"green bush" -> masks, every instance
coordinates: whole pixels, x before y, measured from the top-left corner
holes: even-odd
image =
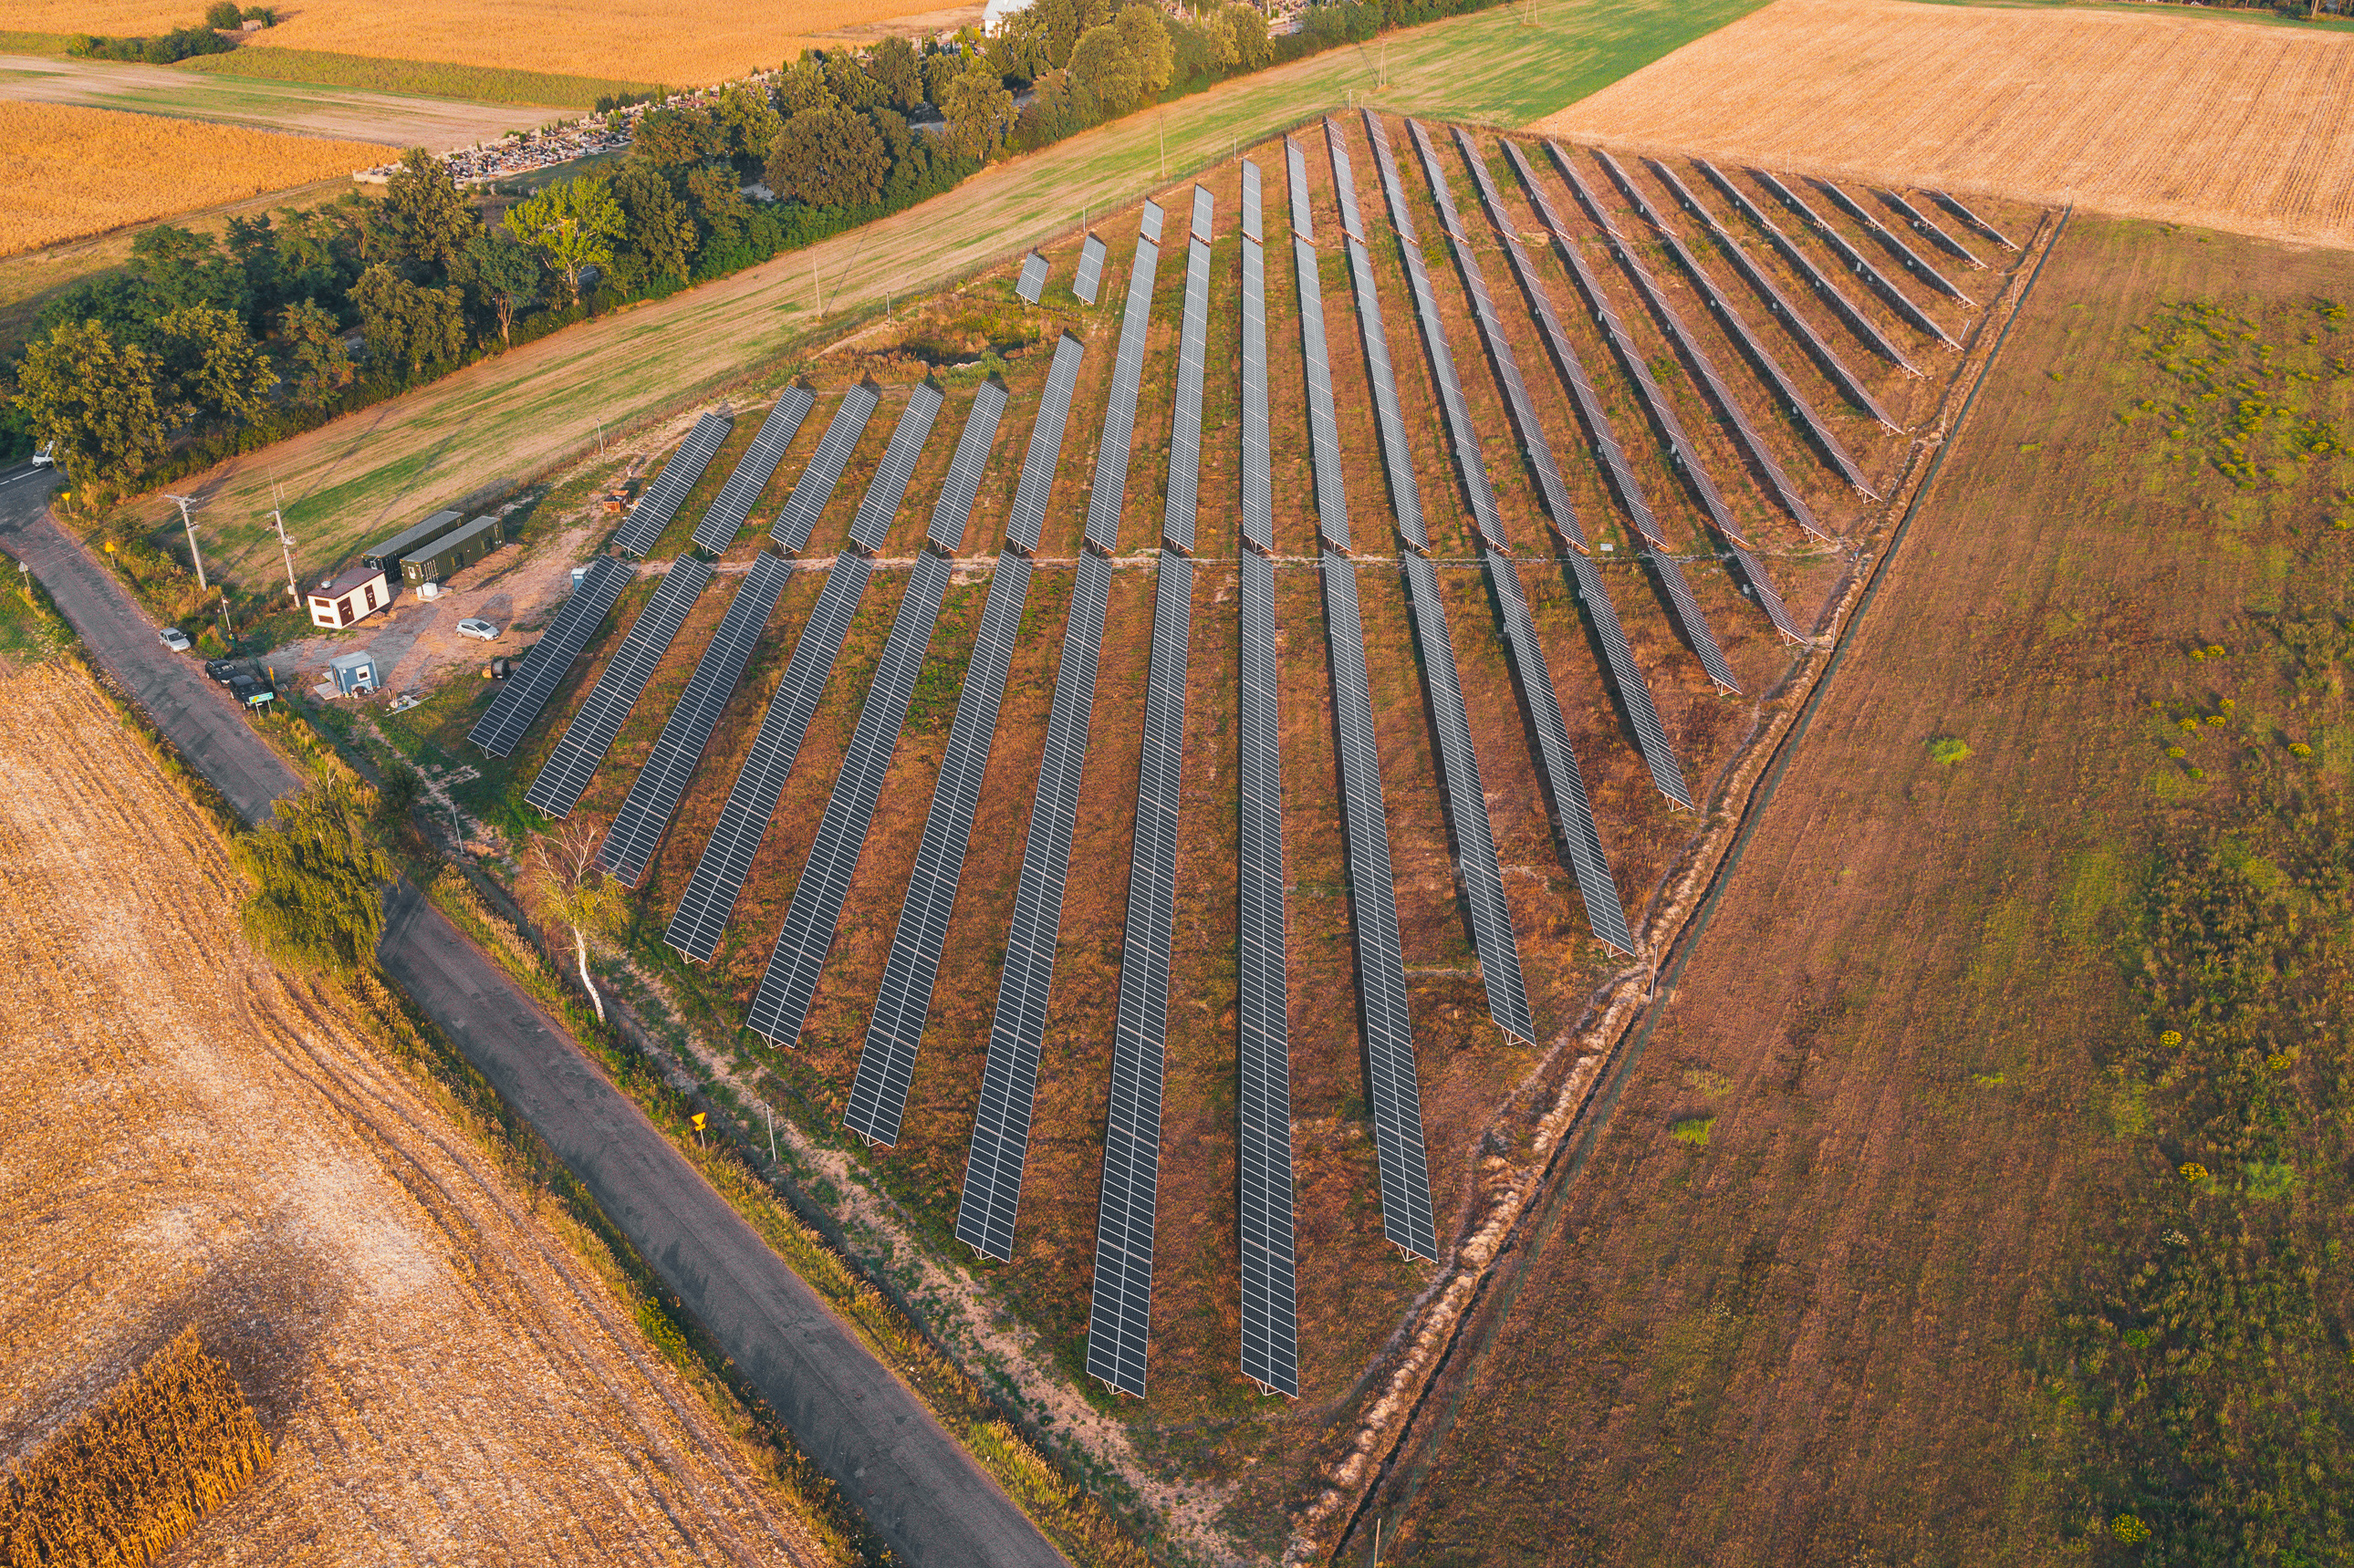
[[[383,922],[382,885],[396,874],[394,864],[369,836],[371,804],[363,787],[329,783],[281,804],[274,821],[239,836],[231,844],[232,858],[256,886],[239,910],[246,935],[270,957],[292,968],[324,971],[347,980],[371,963]]]

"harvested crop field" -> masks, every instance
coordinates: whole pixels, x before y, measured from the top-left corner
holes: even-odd
[[[2294,241],[2354,243],[2354,125],[2341,111],[2354,92],[2354,34],[2297,31],[2152,7],[2149,13],[1907,4],[1903,0],[1780,0],[1537,123],[1535,129],[1606,145],[1679,151],[1873,181],[1894,181],[2173,221]]]
[[[84,677],[51,664],[0,677],[12,718],[0,748],[0,939],[11,981],[0,997],[0,1030],[15,1055],[0,1093],[11,1142],[0,1190],[0,1241],[14,1263],[0,1304],[0,1465],[15,1467],[190,1325],[234,1372],[276,1455],[268,1470],[202,1523],[180,1551],[188,1562],[270,1564],[371,1562],[828,1563],[833,1560],[787,1506],[758,1457],[737,1443],[642,1333],[629,1304],[559,1236],[561,1205],[524,1192],[423,1085],[337,1019],[326,997],[261,962],[237,933],[237,878],[217,837],[123,730]]]
[[[2338,796],[2354,759],[2342,675],[2349,542],[2342,516],[2354,403],[2339,255],[2079,217],[2062,238],[1709,922],[1628,1074],[1624,1097],[1534,1253],[1507,1257],[1502,1321],[1477,1325],[1358,1536],[1380,1516],[1401,1560],[1454,1564],[2135,1562],[2134,1518],[2188,1561],[2230,1561],[2179,1545],[2197,1519],[2230,1518],[2237,1476],[2264,1459],[2264,1391],[2302,1333],[2243,1358],[2178,1311],[2104,1358],[2084,1326],[2133,1296],[2124,1278],[2177,1242],[2196,1258],[2230,1257],[2253,1320],[2261,1245],[2211,1236],[2207,1211],[2171,1202],[2179,1161],[2213,1157],[2155,1122],[2123,1061],[2157,1029],[2137,982],[2154,942],[2144,903],[2160,845],[2219,832],[2257,856],[2282,856],[2279,837],[2240,828],[2247,804],[2306,780]],[[2186,1344],[2211,1367],[2199,1403],[2226,1425],[2257,1413],[2214,1461],[2165,1385]],[[2297,1210],[2253,1204],[2243,1237],[2345,1213],[2318,1166]],[[2322,1451],[2343,1433],[2343,1352],[2327,1347],[2317,1380]],[[2245,1537],[2331,1528],[2325,1518],[2256,1500]],[[2342,1075],[2339,1025],[2317,1021],[2303,1048]],[[2326,1269],[2317,1324],[2343,1313]],[[2128,1351],[2156,1335],[2140,1392]],[[2145,1208],[2165,1215],[2139,1235],[2117,1219]]]
[[[0,101],[0,186],[9,196],[0,214],[0,255],[14,254],[187,211],[341,175],[382,161],[381,146],[84,107]]]

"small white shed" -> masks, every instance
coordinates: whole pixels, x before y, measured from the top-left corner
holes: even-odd
[[[345,628],[392,603],[386,573],[380,568],[360,564],[324,583],[306,596],[308,608],[315,625],[329,629]]]

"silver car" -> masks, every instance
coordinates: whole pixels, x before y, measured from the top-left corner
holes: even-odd
[[[186,652],[193,647],[192,641],[176,627],[164,627],[158,631],[159,639],[166,648],[175,652]]]
[[[495,624],[480,618],[467,618],[459,621],[456,630],[462,636],[487,641],[495,640],[500,634],[500,630]]]

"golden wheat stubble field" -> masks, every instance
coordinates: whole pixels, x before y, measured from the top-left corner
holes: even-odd
[[[0,257],[133,225],[347,174],[384,161],[386,148],[369,143],[281,133],[200,122],[74,106],[0,101]]]
[[[1887,0],[1780,0],[1537,123],[1536,130],[1606,146],[1657,148],[1836,175],[1978,192],[2296,241],[2354,245],[2354,119],[2343,111],[2354,90],[2354,37],[2192,16],[1967,7]]]
[[[199,1527],[184,1559],[216,1563],[522,1562],[817,1563],[824,1555],[744,1453],[652,1351],[616,1298],[415,1085],[253,953],[236,931],[232,875],[220,842],[122,729],[84,676],[40,666],[0,678],[11,721],[0,733],[0,1037],[10,1044],[0,1118],[9,1130],[0,1195],[0,1468],[14,1467],[190,1323],[234,1370],[277,1450],[271,1468]]]

